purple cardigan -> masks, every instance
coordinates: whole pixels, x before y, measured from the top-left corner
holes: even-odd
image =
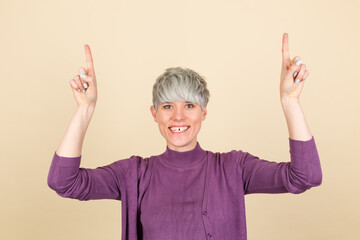
[[[272,162],[261,159],[241,150],[224,153],[215,153],[203,150],[198,143],[195,149],[187,152],[177,152],[167,148],[163,154],[146,158],[135,156],[115,162],[106,166],[93,169],[79,168],[81,156],[71,158],[58,156],[55,151],[48,177],[48,185],[57,192],[60,196],[82,200],[99,199],[116,199],[122,201],[122,240],[153,239],[159,240],[186,239],[221,239],[232,240],[238,239],[247,240],[244,195],[252,193],[301,193],[312,187],[320,185],[322,180],[322,173],[318,154],[314,138],[307,141],[293,140],[289,138],[291,162]]]

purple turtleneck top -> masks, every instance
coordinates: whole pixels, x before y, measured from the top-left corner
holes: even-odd
[[[58,156],[55,151],[48,177],[48,185],[57,192],[60,196],[82,200],[99,199],[114,199],[122,201],[122,240],[135,240],[139,239],[150,240],[191,240],[208,239],[247,240],[244,195],[254,193],[301,193],[312,187],[320,185],[322,180],[322,172],[314,138],[307,141],[293,140],[289,138],[291,162],[276,162],[266,161],[241,150],[221,153],[202,150],[198,142],[196,148],[187,152],[177,152],[167,148],[163,154],[146,158],[135,156],[115,162],[106,166],[93,169],[79,168],[81,156],[73,158]]]

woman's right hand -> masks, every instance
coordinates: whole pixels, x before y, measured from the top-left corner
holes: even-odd
[[[70,80],[70,85],[73,91],[74,96],[77,103],[78,107],[85,106],[90,106],[95,107],[97,99],[97,86],[94,68],[92,56],[90,48],[88,45],[85,45],[85,50],[87,69],[80,67],[79,72],[80,73]]]

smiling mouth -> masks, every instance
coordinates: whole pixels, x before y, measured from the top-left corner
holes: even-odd
[[[191,127],[189,126],[186,126],[182,127],[169,127],[170,130],[174,133],[182,133],[186,131]]]

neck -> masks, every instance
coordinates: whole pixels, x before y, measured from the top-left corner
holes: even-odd
[[[168,164],[174,167],[179,168],[187,168],[192,167],[203,161],[206,156],[207,156],[206,151],[205,151],[200,147],[199,143],[196,143],[195,147],[192,149],[188,151],[182,151],[182,152],[170,149],[168,146],[166,150],[161,156],[161,160],[162,159]]]

